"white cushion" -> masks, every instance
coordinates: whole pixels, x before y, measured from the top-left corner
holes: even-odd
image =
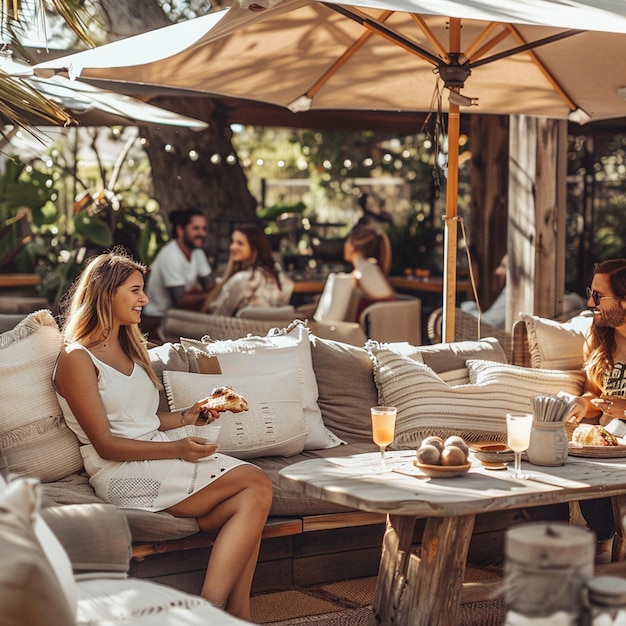
[[[288,456],[302,452],[307,433],[307,426],[302,410],[301,381],[303,377],[300,368],[269,374],[260,373],[250,374],[199,374],[175,371],[166,371],[162,374],[171,411],[180,410],[209,395],[218,386],[230,386],[248,401],[249,411],[235,414],[228,412],[221,414],[219,421],[220,427],[217,439],[221,452],[242,459],[273,455]]]
[[[318,385],[312,363],[309,330],[304,323],[295,323],[286,329],[273,331],[264,337],[249,336],[241,339],[217,341],[213,342],[209,340],[199,341],[181,338],[181,342],[190,356],[190,362],[195,355],[199,371],[207,373],[220,372],[225,375],[271,373],[297,369],[302,370],[301,389],[303,404],[302,410],[307,424],[308,432],[304,447],[305,450],[331,448],[341,444],[341,440],[336,437],[325,427],[318,403]],[[212,358],[215,363],[203,363],[207,356]]]
[[[135,579],[99,579],[78,582],[78,616],[77,625],[82,626],[113,626],[117,624],[121,626],[248,626],[252,623],[237,618],[213,606],[199,596],[186,593],[174,588],[145,580]]]
[[[559,322],[554,320],[528,315],[520,316],[526,326],[528,345],[531,361],[531,367],[536,368],[572,370],[583,366],[583,349],[586,334],[593,321],[593,315],[583,314],[577,316],[566,322]]]
[[[10,331],[0,334],[0,445],[11,471],[18,474],[39,478],[45,482],[55,481],[82,470],[83,465],[77,438],[66,425],[52,385],[51,377],[54,364],[62,345],[62,337],[54,319],[49,311],[43,310],[29,315]]]
[[[18,478],[7,484],[0,476],[0,508],[1,546],[5,567],[0,577],[0,612],[3,624],[14,624],[39,623],[60,624],[67,623],[68,614],[73,618],[76,614],[76,588],[71,564],[69,558],[56,537],[39,514],[41,495],[41,486],[38,480],[33,478]]]
[[[383,345],[367,344],[374,361],[374,372],[380,403],[398,407],[395,447],[410,447],[418,445],[425,436],[432,435],[447,436],[455,433],[470,441],[478,441],[483,439],[504,440],[506,435],[505,416],[506,412],[529,412],[531,408],[530,398],[541,393],[554,393],[561,391],[577,394],[582,390],[584,375],[580,371],[551,373],[526,369],[488,361],[469,361],[471,375],[482,383],[449,386],[429,367],[404,355],[395,353]],[[498,378],[498,373],[502,375],[502,383]]]

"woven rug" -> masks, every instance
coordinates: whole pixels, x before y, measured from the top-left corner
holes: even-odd
[[[376,581],[375,576],[282,592],[259,595],[252,598],[252,609],[253,621],[258,624],[270,624],[274,626],[304,626],[310,624],[316,626],[369,626],[371,607]],[[462,605],[460,626],[500,626],[504,623],[505,607],[503,599],[499,598],[493,601]],[[499,575],[488,569],[467,568],[466,573],[466,581],[476,581],[492,579]]]

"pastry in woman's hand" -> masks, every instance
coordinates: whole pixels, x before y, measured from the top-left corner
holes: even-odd
[[[249,410],[249,406],[247,400],[236,392],[230,387],[223,386],[215,388],[209,397],[203,402],[201,412],[213,414],[214,419],[218,417],[219,413],[229,411],[235,413],[244,412]]]

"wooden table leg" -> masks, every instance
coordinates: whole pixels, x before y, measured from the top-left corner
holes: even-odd
[[[616,535],[614,536],[612,550],[612,561],[622,561],[626,559],[626,530],[624,527],[624,521],[626,514],[626,495],[620,495],[611,497],[614,518],[616,526]]]
[[[376,591],[373,606],[372,625],[392,626],[447,626],[458,623],[461,592],[470,540],[473,532],[475,515],[445,518],[429,518],[426,523],[419,557],[410,550],[415,522],[415,518],[403,516],[389,516],[384,539]]]
[[[373,604],[373,610],[370,622],[373,626],[399,626],[395,616],[401,596],[407,589],[407,572],[416,518],[409,516],[400,516],[388,515],[387,520],[387,527],[384,535],[377,581]]]

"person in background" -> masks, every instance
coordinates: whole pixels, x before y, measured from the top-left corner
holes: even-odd
[[[370,224],[357,224],[349,233],[344,243],[344,260],[353,266],[353,271],[349,274],[333,274],[329,275],[313,315],[315,321],[358,321],[360,313],[371,303],[381,301],[388,301],[396,299],[396,294],[387,277],[391,268],[392,261],[391,246],[387,235],[379,228]]]
[[[496,287],[500,289],[499,293],[490,307],[481,314],[481,322],[494,328],[505,329],[506,324],[507,302],[508,297],[506,284],[508,267],[508,255],[505,254],[494,272],[494,276],[496,283]],[[562,315],[575,314],[585,307],[584,299],[576,293],[565,293],[563,296],[563,311]],[[477,317],[479,313],[477,304],[474,300],[461,302],[460,309]]]
[[[356,225],[347,236],[344,246],[344,259],[354,267],[352,273],[355,288],[359,291],[360,299],[357,312],[357,316],[365,307],[374,302],[390,300],[394,300],[397,295],[387,279],[392,265],[392,255],[390,241],[384,231],[371,225]]]
[[[508,266],[508,255],[505,253],[494,273],[494,277],[496,281],[496,286],[500,290],[498,295],[490,307],[481,314],[481,322],[486,324],[495,328],[504,329],[506,322],[507,299],[506,282]],[[464,311],[478,317],[479,313],[478,307],[476,301],[466,301],[461,303],[460,308]]]
[[[217,533],[207,567],[201,595],[210,602],[245,620],[251,620],[249,596],[262,534],[272,500],[271,480],[260,469],[243,461],[216,453],[216,446],[199,437],[187,436],[185,426],[213,420],[215,416],[203,410],[204,399],[179,412],[158,412],[160,383],[151,367],[145,341],[138,327],[143,307],[149,302],[144,292],[145,267],[124,254],[114,251],[102,254],[90,262],[63,301],[63,346],[53,371],[53,383],[66,422],[79,439],[85,467],[98,497],[119,507],[152,511],[167,511],[176,517],[195,517],[202,532]]]
[[[591,287],[587,289],[588,299],[587,303],[593,313],[593,321],[584,343],[584,368],[586,379],[583,395],[575,399],[574,409],[568,417],[569,423],[578,423],[584,420],[588,423],[600,423],[617,436],[624,436],[626,432],[626,383],[626,259],[614,259],[595,264]],[[595,531],[599,545],[608,543],[614,536],[615,526],[610,499],[596,499],[580,502],[581,510],[589,526]]]
[[[289,304],[293,289],[293,281],[280,269],[274,258],[269,239],[260,226],[253,224],[240,224],[232,231],[229,260],[222,279],[204,299],[202,311],[225,316],[235,316],[243,307],[277,307]]]
[[[158,329],[167,310],[174,307],[195,310],[200,309],[208,292],[215,284],[210,266],[203,248],[207,235],[207,220],[201,210],[191,208],[174,210],[170,214],[169,218],[172,225],[171,239],[158,253],[151,267],[147,282],[146,291],[149,301],[143,312],[141,324],[142,330],[148,333],[149,340],[161,343]]]

